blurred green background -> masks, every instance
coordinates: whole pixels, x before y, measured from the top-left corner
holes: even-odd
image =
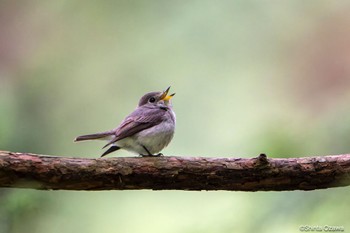
[[[350,29],[350,1],[311,0],[281,1],[94,1],[8,1],[0,1],[0,149],[14,151],[54,155],[97,158],[101,153],[102,142],[74,144],[72,139],[78,135],[106,130],[115,127],[136,105],[145,92],[163,90],[170,85],[176,94],[173,102],[177,117],[177,129],[172,144],[162,152],[166,155],[190,156],[253,157],[264,151],[269,157],[294,157],[350,153]],[[258,192],[120,191],[79,192],[69,191],[44,191],[13,189],[0,189],[0,233],[88,232],[186,232],[299,232],[300,225],[319,226],[330,225],[350,227],[348,205],[350,200],[349,187],[307,192]],[[112,156],[134,156],[124,151],[119,151]]]

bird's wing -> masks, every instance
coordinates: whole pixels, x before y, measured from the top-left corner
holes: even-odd
[[[120,140],[133,135],[141,131],[154,126],[162,122],[163,118],[166,113],[167,112],[163,110],[158,108],[138,108],[132,113],[124,119],[122,123],[115,130],[115,137],[110,141],[102,148],[104,148]]]

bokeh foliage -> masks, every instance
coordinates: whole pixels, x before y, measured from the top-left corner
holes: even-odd
[[[74,136],[113,128],[134,108],[140,96],[149,91],[162,90],[170,85],[177,94],[174,99],[174,107],[177,114],[177,134],[170,146],[163,151],[165,155],[254,157],[263,152],[272,157],[292,157],[350,153],[350,120],[349,116],[350,86],[350,30],[349,1],[301,1],[95,1],[0,1],[0,149],[67,156],[98,157],[101,153],[99,142],[72,144]],[[256,193],[234,192],[135,191],[75,192],[2,189],[0,193],[0,232],[9,233],[34,232],[289,232],[298,232],[300,225],[338,225],[349,229],[347,204],[350,200],[347,187],[334,189],[308,192],[262,192]],[[123,151],[119,151],[113,156],[133,156]]]

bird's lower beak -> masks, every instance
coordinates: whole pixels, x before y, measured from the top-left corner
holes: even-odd
[[[169,89],[170,91],[170,85],[162,94],[160,97],[161,101],[162,100],[168,101],[176,94],[174,93],[170,95],[168,95]]]

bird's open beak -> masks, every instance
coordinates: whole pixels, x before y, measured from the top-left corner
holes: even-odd
[[[168,95],[169,89],[170,91],[170,85],[162,94],[160,97],[161,101],[162,100],[168,101],[176,94],[174,93],[170,95]]]

